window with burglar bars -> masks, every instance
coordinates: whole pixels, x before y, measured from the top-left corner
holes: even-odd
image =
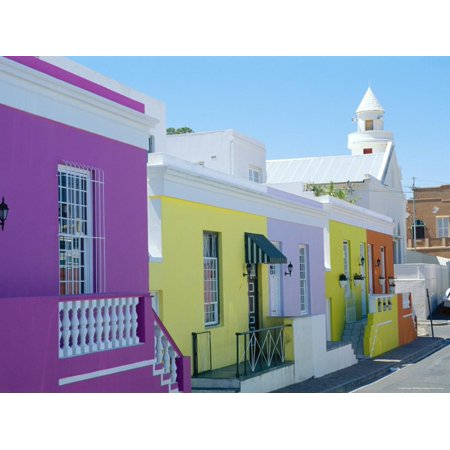
[[[217,325],[219,322],[219,279],[218,248],[218,233],[204,232],[203,237],[203,250],[204,272],[204,310],[205,326]]]
[[[299,264],[300,286],[300,311],[303,315],[308,313],[308,301],[309,297],[308,280],[308,268],[307,253],[307,249],[306,245],[299,245]]]
[[[58,235],[59,243],[59,291],[61,295],[74,295],[105,291],[105,284],[104,261],[105,257],[104,234],[104,188],[103,173],[97,169],[89,168],[71,163],[58,166],[58,207],[59,231]]]

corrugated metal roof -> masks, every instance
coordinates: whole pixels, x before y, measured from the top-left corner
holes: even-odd
[[[333,182],[338,183],[350,181],[363,181],[368,174],[378,179],[382,172],[383,162],[385,155],[384,153],[375,153],[377,154],[338,156],[305,158],[278,160],[271,160],[267,161],[267,181],[269,184],[276,183],[287,183],[296,182],[315,183],[319,184]]]

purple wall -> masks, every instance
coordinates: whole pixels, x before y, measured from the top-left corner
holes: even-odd
[[[58,387],[60,379],[154,359],[154,316],[148,291],[147,201],[146,165],[147,155],[145,150],[0,104],[0,199],[4,196],[10,210],[4,231],[0,232],[0,392],[164,392],[159,374],[155,377],[151,366]],[[104,193],[106,294],[86,296],[90,298],[111,298],[119,296],[141,296],[138,308],[138,334],[142,343],[136,346],[93,353],[70,358],[59,358],[59,334],[58,303],[71,297],[59,297],[58,198],[58,165],[66,161],[101,170],[104,174]],[[143,112],[143,105],[81,78],[32,57],[10,59],[134,109]],[[182,389],[189,390],[189,360],[183,357],[177,361],[181,376],[180,384]],[[30,102],[37,101],[31,94]]]
[[[281,250],[287,258],[288,262],[292,260],[293,268],[292,277],[282,277],[282,296],[283,300],[282,311],[283,316],[300,316],[300,308],[299,263],[298,248],[300,244],[304,244],[308,246],[308,250],[310,283],[309,289],[310,295],[309,313],[312,315],[325,314],[326,310],[325,299],[325,282],[323,232],[322,228],[305,225],[301,225],[274,219],[268,219],[268,238],[273,241],[277,241],[281,242]]]
[[[57,295],[59,290],[58,243],[58,208],[57,165],[65,160],[99,168],[104,171],[105,183],[106,261],[106,289],[110,292],[144,292],[148,290],[148,266],[146,184],[146,152],[141,149],[27,113],[0,105],[0,132],[1,140],[0,163],[0,197],[4,196],[10,210],[4,231],[0,231],[0,297]]]
[[[137,346],[95,353],[69,358],[60,359],[58,355],[58,297],[0,298],[0,373],[0,392],[162,392],[159,376],[153,377],[152,368],[148,367],[83,381],[58,387],[58,379],[152,359],[154,356],[153,313],[149,296],[140,298],[144,320],[139,326],[140,330],[139,334],[143,343]]]

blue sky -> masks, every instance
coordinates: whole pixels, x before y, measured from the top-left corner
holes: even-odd
[[[266,143],[268,159],[347,154],[347,134],[356,129],[351,119],[369,84],[385,110],[385,129],[394,132],[397,154],[403,173],[403,184],[410,187],[414,176],[418,187],[450,183],[450,145],[450,57],[131,57],[69,57],[76,61],[122,83],[165,102],[167,110],[167,124],[174,127],[189,126],[197,132],[232,128]]]

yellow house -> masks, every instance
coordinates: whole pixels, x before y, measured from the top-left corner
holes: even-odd
[[[267,231],[267,222],[265,218],[254,215],[168,197],[152,197],[152,201],[161,203],[161,221],[165,224],[162,233],[162,243],[163,255],[162,262],[150,262],[150,291],[159,294],[159,314],[173,334],[175,340],[182,351],[187,355],[193,355],[193,346],[196,338],[199,369],[207,368],[210,363],[209,344],[213,347],[211,354],[212,369],[234,364],[236,360],[235,332],[248,331],[249,326],[248,309],[248,278],[243,276],[245,255],[244,237],[246,232],[265,235]],[[267,297],[267,282],[261,282],[257,287],[260,305]],[[259,280],[267,280],[267,266],[260,264],[259,269]]]
[[[383,279],[393,273],[393,260],[392,256],[393,246],[393,222],[391,218],[352,204],[330,197],[324,196],[317,199],[324,204],[329,216],[328,233],[329,253],[325,258],[328,270],[326,274],[327,320],[329,340],[334,341],[352,342],[355,353],[358,357],[371,356],[390,350],[398,345],[397,297],[381,287],[378,278]],[[382,315],[374,305],[379,302],[385,303]]]
[[[330,303],[329,308],[331,315],[331,336],[333,341],[340,341],[343,335],[345,323],[361,320],[366,311],[364,310],[366,293],[365,288],[365,281],[356,286],[353,279],[355,273],[366,275],[364,268],[361,263],[361,256],[365,259],[366,237],[366,230],[362,228],[333,220],[330,220],[330,248],[331,270],[326,273],[326,295]],[[339,283],[339,276],[344,273],[348,281],[344,283]]]

